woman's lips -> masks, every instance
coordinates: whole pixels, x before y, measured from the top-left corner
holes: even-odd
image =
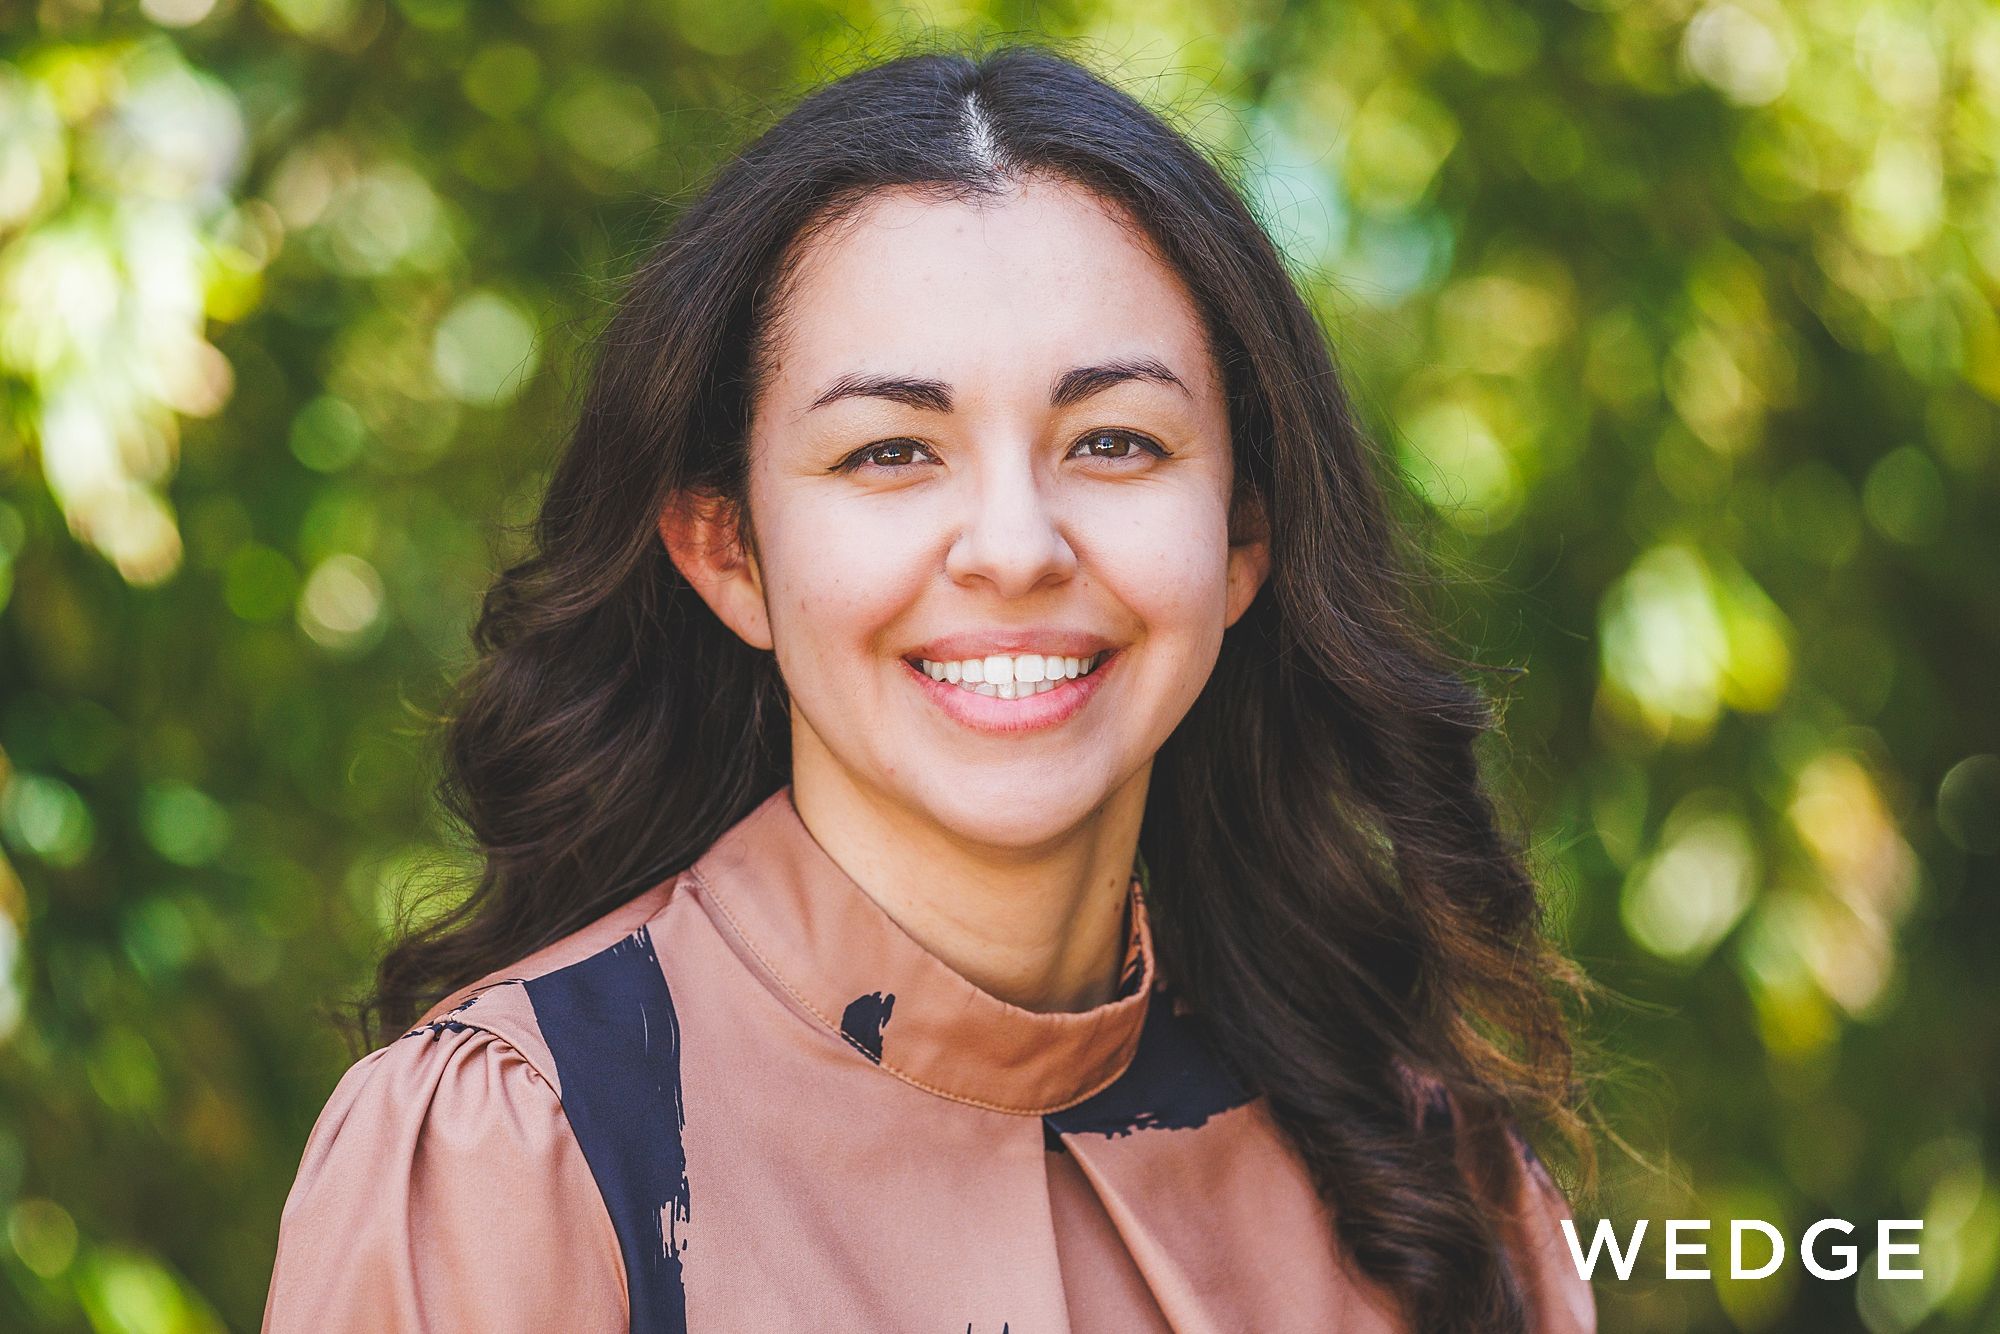
[[[1122,657],[1121,649],[1108,650],[1096,669],[1087,674],[1065,680],[1046,692],[1012,700],[975,693],[952,683],[934,679],[906,659],[900,660],[917,686],[954,721],[974,730],[996,733],[1021,732],[1054,727],[1076,714],[1097,690]]]

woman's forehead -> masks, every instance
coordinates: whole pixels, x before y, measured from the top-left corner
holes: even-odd
[[[998,195],[961,200],[905,189],[883,190],[805,243],[784,296],[782,345],[772,389],[787,398],[808,393],[823,379],[853,372],[922,373],[957,383],[984,378],[1043,377],[1054,368],[1150,355],[1168,364],[1198,393],[1212,372],[1200,316],[1182,280],[1117,208],[1074,185],[1035,178]]]

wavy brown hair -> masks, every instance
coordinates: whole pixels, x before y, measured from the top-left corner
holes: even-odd
[[[987,53],[904,55],[818,88],[720,169],[636,269],[599,338],[580,410],[533,524],[531,551],[492,583],[473,634],[478,655],[444,721],[441,799],[484,856],[470,892],[393,944],[360,1011],[366,1040],[405,1029],[445,994],[567,934],[682,869],[789,777],[789,703],[772,654],[747,646],[716,619],[666,556],[656,519],[676,495],[721,496],[746,523],[747,423],[800,242],[878,189],[901,187],[977,199],[1032,173],[1088,189],[1135,219],[1196,296],[1228,390],[1237,498],[1265,524],[1273,556],[1270,580],[1225,637],[1212,679],[1156,757],[1140,842],[1162,969],[1206,1016],[1222,1053],[1268,1105],[1310,1169],[1356,1262],[1403,1303],[1414,1331],[1523,1331],[1528,1311],[1492,1206],[1520,1182],[1514,1132],[1561,1142],[1590,1190],[1596,1172],[1565,1002],[1592,989],[1545,937],[1535,884],[1481,779],[1474,746],[1496,723],[1493,707],[1430,626],[1413,592],[1429,584],[1336,373],[1327,338],[1227,175],[1156,113],[1078,62],[1043,46],[1007,45]],[[1447,1090],[1451,1117],[1422,1116],[1411,1075]],[[1477,1168],[1462,1174],[1455,1156],[1468,1139]]]

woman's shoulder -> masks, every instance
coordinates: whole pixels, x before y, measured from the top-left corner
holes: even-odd
[[[311,1166],[313,1148],[333,1133],[347,1133],[357,1117],[409,1129],[443,1115],[457,1124],[482,1111],[501,1114],[503,1120],[520,1111],[560,1112],[562,1080],[535,1000],[566,972],[630,948],[638,932],[666,905],[679,881],[676,877],[659,884],[557,940],[456,989],[433,1004],[410,1028],[360,1058],[344,1072],[318,1120],[305,1164]]]
[[[495,987],[534,980],[593,957],[633,934],[664,909],[684,879],[684,872],[659,883],[555,941],[519,959],[492,970],[441,998],[419,1018],[411,1034],[463,1011],[470,999]]]
[[[679,877],[658,884],[555,941],[456,989],[436,1002],[410,1028],[360,1058],[342,1075],[317,1123],[305,1165],[311,1166],[312,1150],[359,1119],[410,1128],[444,1114],[456,1123],[477,1112],[560,1111],[561,1077],[545,1028],[547,996],[559,990],[566,974],[589,968],[598,960],[637,951],[653,959],[649,944],[640,950],[634,942],[672,896]]]
[[[364,1155],[379,1160],[458,1150],[489,1131],[507,1131],[523,1142],[553,1127],[522,1117],[525,1112],[559,1110],[559,1090],[549,1077],[530,1013],[520,1001],[517,987],[495,986],[472,995],[438,1019],[421,1024],[356,1060],[341,1076],[318,1117],[306,1147],[298,1184],[305,1185],[334,1153],[360,1143]]]
[[[434,1021],[368,1054],[346,1071],[313,1128],[282,1214],[264,1331],[355,1331],[423,1327],[522,1330],[568,1327],[622,1327],[625,1316],[624,1276],[609,1221],[553,1086],[502,1029],[500,998],[488,997],[461,1011],[468,1016],[488,1005],[487,1028],[457,1019]],[[517,1264],[528,1255],[565,1273],[564,1285],[521,1284]]]
[[[401,1162],[412,1172],[490,1175],[496,1168],[515,1173],[537,1165],[559,1177],[577,1160],[576,1143],[563,1106],[560,1069],[536,1003],[538,990],[630,941],[671,894],[674,882],[667,882],[604,914],[558,940],[455,990],[432,1005],[411,1027],[357,1059],[341,1075],[310,1132],[286,1220],[317,1192],[339,1188],[347,1164],[372,1164],[371,1175],[391,1171]]]
[[[678,882],[670,879],[568,935],[445,996],[404,1033],[361,1057],[343,1073],[312,1129],[280,1221],[278,1251],[264,1329],[356,1330],[404,1327],[404,1316],[419,1309],[451,1328],[520,1329],[623,1327],[626,1296],[619,1247],[597,1182],[576,1135],[543,1019],[566,973],[603,957],[650,951],[641,929],[665,906]],[[523,1255],[568,1274],[565,1285],[521,1285],[515,1266]]]

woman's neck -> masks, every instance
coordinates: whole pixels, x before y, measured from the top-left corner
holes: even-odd
[[[1125,907],[1149,773],[1143,772],[1079,825],[1041,848],[1003,849],[968,844],[919,811],[855,786],[829,758],[817,764],[794,762],[793,800],[807,828],[838,865],[914,940],[981,990],[1013,1005],[1037,1012],[1079,1011],[1104,1003],[1115,995],[1125,947]]]

